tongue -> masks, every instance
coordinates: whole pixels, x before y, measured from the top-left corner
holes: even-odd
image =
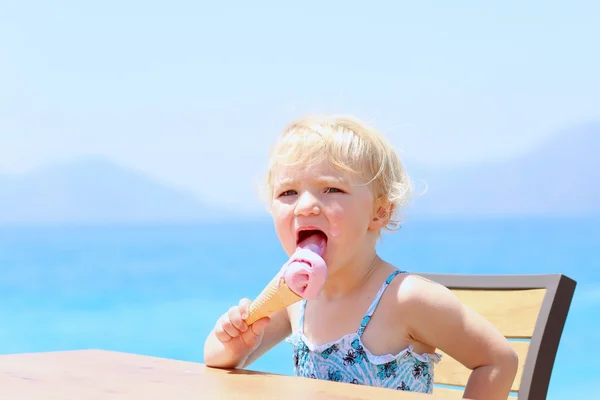
[[[285,281],[293,292],[305,299],[312,300],[317,298],[327,278],[327,266],[322,257],[325,252],[327,241],[326,235],[318,233],[310,236],[299,243],[295,252],[287,263],[283,267]]]
[[[326,236],[321,233],[316,233],[311,235],[302,241],[298,244],[297,249],[306,249],[311,251],[319,255],[319,256],[323,256],[326,248],[327,242]]]

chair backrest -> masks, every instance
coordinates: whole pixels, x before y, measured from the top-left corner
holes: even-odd
[[[519,368],[511,390],[511,400],[516,393],[519,400],[537,400],[546,398],[556,354],[577,282],[568,277],[560,274],[536,275],[471,275],[449,274],[417,274],[448,287],[462,302],[491,322],[509,340],[519,357]],[[471,371],[441,351],[442,361],[436,366],[434,382],[436,386],[433,393],[438,393],[451,397],[461,397]]]

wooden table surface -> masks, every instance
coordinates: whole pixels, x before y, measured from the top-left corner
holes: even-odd
[[[362,386],[263,373],[245,370],[222,370],[210,368],[202,364],[124,353],[98,350],[0,355],[0,399],[25,399],[48,400],[134,399],[147,400],[174,398],[179,400],[196,399],[234,399],[261,400],[272,399],[297,400],[369,399],[386,400],[412,400],[443,399],[443,397]]]

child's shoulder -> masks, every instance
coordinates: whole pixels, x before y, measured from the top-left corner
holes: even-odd
[[[481,332],[491,338],[495,335],[491,333],[492,327],[483,318],[468,309],[452,291],[445,286],[421,276],[417,273],[402,273],[394,286],[390,284],[393,294],[394,309],[393,314],[397,320],[402,320],[405,328],[409,335],[419,341],[448,352],[456,351],[451,342],[448,346],[446,342],[448,335],[468,335],[467,332]],[[474,339],[474,337],[467,337],[467,340]]]
[[[460,303],[454,294],[446,287],[438,283],[421,276],[417,273],[408,272],[404,272],[399,274],[390,284],[390,288],[394,295],[396,305],[402,309],[417,315],[424,312],[430,313],[443,312],[448,312],[460,307]]]
[[[469,368],[473,368],[482,365],[491,365],[497,360],[504,360],[508,363],[510,368],[515,368],[516,354],[504,336],[486,319],[464,304],[460,300],[451,290],[440,284],[413,273],[406,273],[400,275],[394,285],[390,284],[389,288],[394,290],[391,297],[395,308],[393,314],[397,320],[403,321],[405,332],[414,340],[440,350]]]

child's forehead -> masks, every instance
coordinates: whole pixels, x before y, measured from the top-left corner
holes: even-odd
[[[306,181],[336,181],[341,183],[352,184],[358,183],[358,177],[356,174],[337,168],[331,162],[325,161],[324,162],[312,164],[286,165],[279,165],[275,167],[273,176],[275,184],[279,184],[294,183]]]

